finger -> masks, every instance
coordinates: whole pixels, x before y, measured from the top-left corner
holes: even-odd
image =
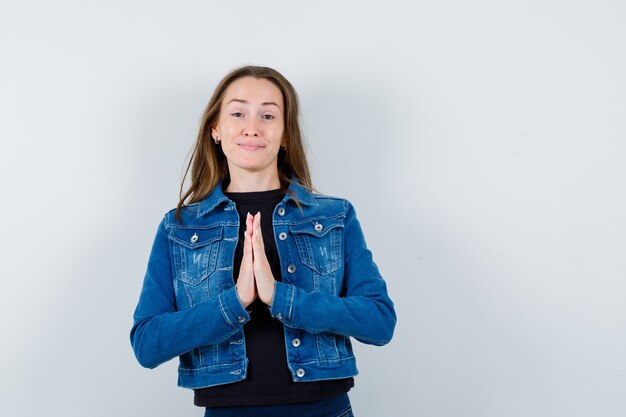
[[[246,221],[246,230],[252,233],[254,217],[248,212],[247,214]]]
[[[262,213],[258,212],[254,215],[254,220],[253,224],[254,224],[255,231],[261,232],[261,214]]]
[[[248,259],[248,257],[251,257],[253,253],[252,238],[251,233],[247,230],[244,234],[243,255],[244,259]]]
[[[261,227],[261,216],[259,211],[254,217],[253,228],[253,245],[258,247],[260,251],[264,252],[264,245]]]
[[[252,215],[248,212],[246,220],[246,229],[244,232],[243,255],[244,258],[247,258],[252,255]]]
[[[254,278],[253,251],[252,242],[251,227],[246,227],[244,234],[243,256],[236,285],[237,293],[244,308],[248,306],[257,296],[256,284]],[[248,220],[247,223],[251,223]]]

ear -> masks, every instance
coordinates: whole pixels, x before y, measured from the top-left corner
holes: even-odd
[[[213,138],[218,137],[218,134],[217,125],[214,125],[211,129],[211,135]]]

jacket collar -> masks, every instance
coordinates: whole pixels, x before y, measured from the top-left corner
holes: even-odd
[[[223,203],[229,203],[232,201],[225,196],[222,187],[222,183],[218,181],[218,183],[209,195],[199,202],[197,216],[200,217],[210,212]],[[318,205],[314,195],[299,183],[298,180],[292,177],[290,186],[288,188],[293,194],[300,204],[310,206]],[[294,199],[288,192],[282,202]]]
[[[214,209],[222,203],[231,201],[224,195],[222,188],[222,184],[220,180],[209,195],[199,202],[197,216],[200,217],[208,213]]]

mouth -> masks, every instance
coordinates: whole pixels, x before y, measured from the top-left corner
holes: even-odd
[[[246,150],[252,151],[261,150],[261,149],[265,148],[265,146],[260,144],[255,143],[243,142],[242,143],[238,143],[238,146]]]

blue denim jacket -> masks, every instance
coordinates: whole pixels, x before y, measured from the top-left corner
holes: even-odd
[[[366,344],[381,345],[390,342],[396,322],[395,311],[384,282],[366,244],[352,205],[346,200],[311,193],[294,181],[290,187],[300,204],[300,209],[288,193],[273,211],[273,227],[283,278],[276,283],[271,315],[284,324],[288,367],[294,381],[309,381],[350,377],[357,374],[350,336]],[[187,388],[198,388],[235,382],[246,378],[247,362],[243,327],[251,318],[238,299],[233,277],[233,260],[238,239],[239,217],[234,203],[225,196],[219,184],[208,197],[182,210],[182,224],[174,219],[174,209],[166,213],[158,228],[150,256],[130,336],[134,352],[141,366],[152,368],[177,356],[180,360],[178,385]]]

